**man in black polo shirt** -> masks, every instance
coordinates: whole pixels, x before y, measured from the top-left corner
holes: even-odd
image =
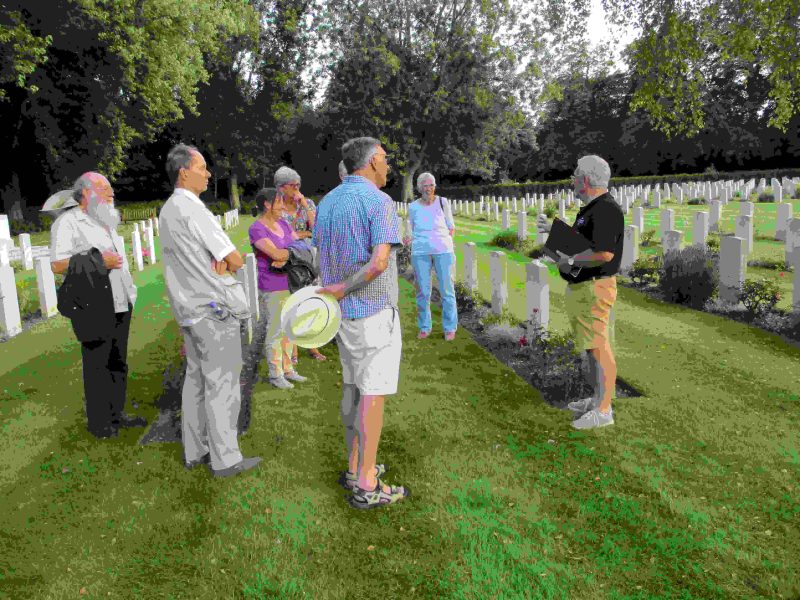
[[[577,414],[572,426],[577,429],[589,429],[613,424],[612,398],[615,388],[617,368],[611,345],[613,338],[613,322],[609,323],[612,309],[617,296],[616,277],[621,262],[624,236],[624,215],[613,197],[608,192],[610,168],[607,162],[598,156],[590,155],[579,159],[573,178],[574,193],[586,204],[578,213],[573,227],[592,243],[589,249],[573,256],[562,255],[558,265],[561,276],[568,283],[565,296],[566,309],[575,335],[576,348],[586,352],[589,380],[594,388],[594,396],[569,403],[568,408]],[[538,226],[541,231],[549,231],[550,225],[544,215],[539,215]]]

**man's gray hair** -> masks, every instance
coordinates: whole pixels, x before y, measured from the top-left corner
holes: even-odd
[[[343,160],[339,163],[338,167],[338,171],[340,179],[344,179],[348,174],[348,171]]]
[[[200,155],[200,151],[196,147],[180,143],[172,147],[167,156],[166,165],[166,170],[171,184],[175,187],[178,177],[181,168],[189,169],[194,152]]]
[[[345,142],[342,147],[342,158],[348,173],[352,173],[365,167],[369,162],[381,144],[380,140],[370,137],[361,137],[357,138],[353,138]]]
[[[602,158],[596,155],[587,155],[579,159],[577,165],[575,172],[575,176],[587,176],[590,187],[597,188],[608,188],[611,173],[609,164]]]
[[[282,166],[274,173],[274,187],[279,188],[283,185],[293,183],[301,184],[301,177],[296,171],[286,166]]]
[[[436,185],[436,181],[434,175],[428,172],[424,172],[418,176],[416,185],[417,189],[421,194],[422,190],[422,186],[430,182]]]
[[[80,204],[83,199],[83,190],[90,190],[93,188],[92,173],[85,173],[76,180],[73,186],[73,199]]]

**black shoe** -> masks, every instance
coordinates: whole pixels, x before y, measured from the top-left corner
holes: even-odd
[[[192,461],[185,461],[184,465],[187,470],[191,470],[198,466],[205,464],[207,466],[210,462],[210,454],[206,453],[204,456],[199,459]]]
[[[239,463],[225,469],[215,470],[209,466],[209,469],[214,477],[220,477],[218,478],[228,477],[247,471],[257,466],[262,461],[261,457],[247,457],[242,459]]]
[[[147,420],[142,417],[129,415],[123,412],[120,416],[119,421],[119,426],[125,428],[139,427],[143,427],[147,426]]]
[[[96,431],[88,430],[95,438],[100,439],[105,439],[116,438],[120,435],[117,429],[106,429],[104,430]]]

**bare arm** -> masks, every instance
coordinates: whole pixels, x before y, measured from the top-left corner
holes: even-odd
[[[107,251],[102,253],[105,266],[109,269],[113,269],[122,268],[123,264],[123,260],[122,256],[112,251]],[[71,257],[60,260],[51,262],[51,269],[54,274],[60,274],[65,273],[68,269]]]
[[[379,244],[373,248],[370,260],[358,271],[350,277],[343,281],[319,289],[317,293],[327,293],[331,294],[338,300],[348,294],[365,286],[385,271],[388,267],[391,250],[391,244]]]
[[[279,262],[288,260],[289,254],[288,250],[282,249],[278,249],[273,242],[266,238],[262,238],[254,242],[255,247],[263,252],[273,260]]]
[[[68,258],[63,260],[55,261],[51,262],[51,269],[54,274],[61,274],[67,271],[70,259]]]
[[[240,253],[236,250],[235,250],[225,256],[223,260],[227,266],[227,270],[234,273],[242,267],[244,263],[243,259]]]

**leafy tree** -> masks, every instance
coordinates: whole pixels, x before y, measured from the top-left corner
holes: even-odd
[[[7,0],[1,5],[5,28],[0,27],[0,44],[15,44],[12,62],[0,79],[0,89],[6,101],[0,104],[0,132],[10,141],[8,169],[0,179],[6,209],[19,213],[24,197],[43,200],[56,184],[63,185],[87,169],[100,169],[112,177],[124,168],[127,150],[137,140],[147,139],[184,115],[184,110],[195,111],[197,86],[208,79],[206,60],[219,54],[230,32],[243,35],[258,28],[254,11],[245,3],[235,0],[194,2],[190,11],[182,0],[117,0],[108,3],[97,0],[55,0],[31,3],[19,0]],[[8,74],[13,71],[18,77],[12,82]]]
[[[631,18],[642,34],[630,47],[629,61],[638,78],[638,85],[632,99],[632,108],[646,110],[656,128],[671,137],[683,133],[693,136],[702,131],[709,115],[707,97],[719,61],[744,66],[734,76],[743,80],[753,76],[765,78],[768,83],[768,97],[760,108],[767,114],[769,124],[785,132],[793,116],[800,112],[800,4],[796,0],[602,0],[614,22],[631,24]]]
[[[541,67],[536,59],[549,46],[555,46],[567,39],[559,38],[571,23],[569,11],[559,11],[560,2],[540,3],[536,14],[522,4],[505,0],[490,3],[471,0],[456,0],[445,4],[434,0],[412,0],[375,4],[363,0],[329,1],[324,21],[332,52],[328,58],[331,79],[322,108],[330,125],[340,134],[341,141],[353,135],[377,135],[384,142],[402,176],[402,198],[411,198],[413,177],[420,169],[450,171],[492,176],[498,167],[497,156],[517,139],[527,122],[523,106],[532,90],[541,91]],[[585,1],[576,4],[585,9]]]

